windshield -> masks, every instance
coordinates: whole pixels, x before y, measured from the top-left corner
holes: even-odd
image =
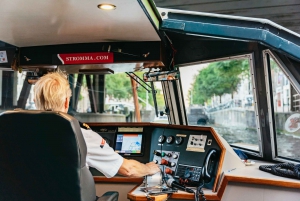
[[[110,75],[94,75],[72,74],[68,75],[70,86],[72,90],[72,96],[70,100],[70,105],[68,113],[76,117],[79,121],[86,122],[152,122],[157,120],[154,102],[153,99],[153,95],[151,87],[147,86],[147,90],[138,83],[134,81],[132,82],[130,77],[125,73],[117,73]],[[33,93],[34,85],[28,84],[26,77],[26,72],[18,73],[20,72],[6,71],[0,70],[2,81],[0,81],[0,99],[1,111],[4,111],[19,108],[31,110],[35,110],[34,95]],[[164,99],[160,82],[156,82],[154,85],[155,97],[157,101],[158,110],[164,110]],[[142,73],[137,73],[137,75],[142,77]],[[160,119],[160,121],[165,122],[164,118]]]

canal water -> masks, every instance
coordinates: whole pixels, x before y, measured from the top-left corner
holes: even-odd
[[[259,136],[256,129],[252,129],[233,127],[225,127],[213,125],[207,125],[205,126],[210,126],[214,128],[218,134],[222,136],[229,144],[233,144],[242,146],[245,145],[255,145],[257,146],[253,146],[256,150],[259,146]],[[281,133],[276,135],[276,143],[278,154],[278,156],[295,159],[300,161],[300,139],[297,135],[293,135],[285,133]]]

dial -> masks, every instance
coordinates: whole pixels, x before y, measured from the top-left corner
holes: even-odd
[[[165,140],[165,136],[164,135],[160,135],[158,139],[159,144],[160,143],[163,143]]]
[[[173,136],[168,136],[166,141],[169,145],[170,144],[173,142]]]
[[[178,137],[177,135],[175,142],[178,146],[179,145],[183,142],[183,138],[182,137]]]

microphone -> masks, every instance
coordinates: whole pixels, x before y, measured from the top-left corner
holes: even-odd
[[[184,186],[178,183],[172,178],[171,178],[167,180],[167,186],[174,188],[172,187],[174,187],[181,190],[191,193],[195,193],[194,192],[192,189],[188,188],[187,188]]]

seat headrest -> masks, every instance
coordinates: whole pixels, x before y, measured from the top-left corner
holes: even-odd
[[[53,189],[55,185],[55,194],[65,196],[69,199],[76,200],[80,197],[80,169],[85,166],[87,149],[81,131],[78,121],[70,115],[61,112],[45,111],[39,111],[17,110],[15,111],[8,111],[0,114],[0,172],[5,172],[5,174],[0,174],[0,190],[5,184],[5,189],[12,191],[16,187],[16,193],[24,188],[33,188],[28,190],[25,193],[35,192],[41,194],[49,188]],[[44,194],[50,194],[47,190]],[[30,195],[32,198],[37,195]]]

